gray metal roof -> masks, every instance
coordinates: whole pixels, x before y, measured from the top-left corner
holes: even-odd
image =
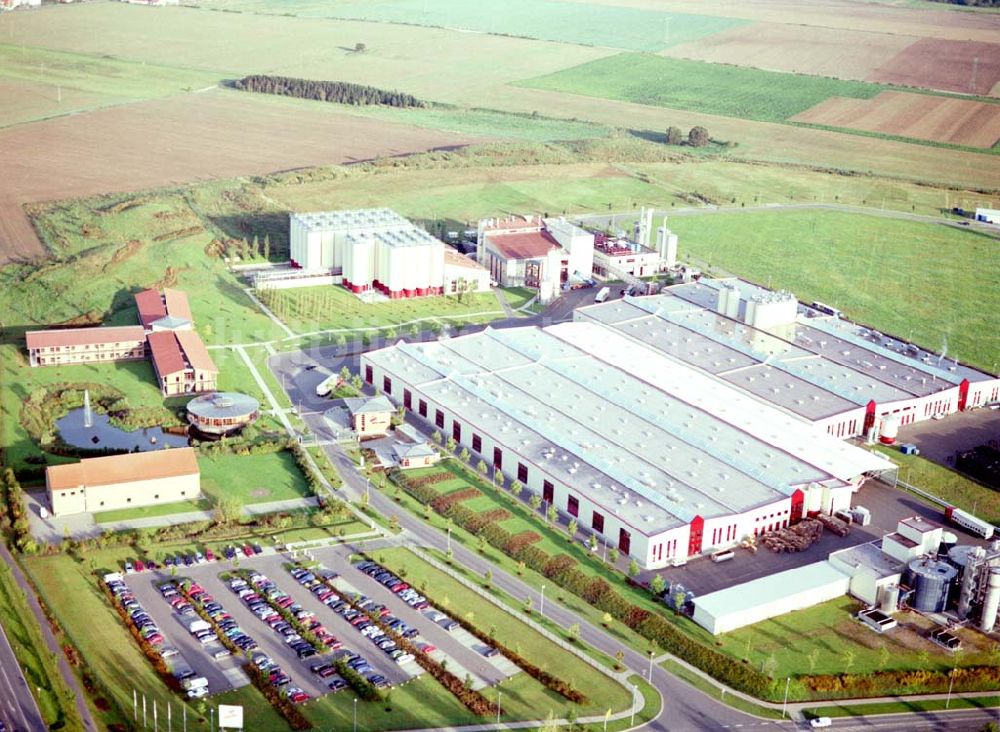
[[[649,533],[681,525],[699,515],[704,518],[739,513],[780,500],[802,484],[830,481],[838,484],[867,470],[892,467],[888,462],[823,435],[812,434],[807,425],[762,404],[723,383],[667,359],[653,350],[595,324],[571,323],[545,328],[503,329],[429,343],[403,344],[367,354],[368,359],[417,387],[469,425],[508,444],[532,462]]]
[[[201,418],[234,418],[243,417],[257,411],[260,406],[259,402],[253,397],[241,393],[229,392],[215,392],[196,397],[187,403],[186,408],[188,412]]]
[[[344,404],[352,414],[364,414],[394,412],[395,408],[386,396],[379,395],[374,397],[344,398]]]

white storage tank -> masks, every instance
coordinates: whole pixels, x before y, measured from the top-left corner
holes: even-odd
[[[891,445],[895,444],[897,439],[900,422],[898,414],[888,414],[882,417],[879,440],[882,444]]]
[[[890,583],[881,588],[879,603],[879,609],[886,614],[891,614],[897,611],[898,607],[899,593],[899,586],[895,583]]]
[[[983,632],[992,632],[996,624],[998,609],[1000,609],[1000,567],[992,567],[987,576],[987,588],[983,608],[980,627]]]

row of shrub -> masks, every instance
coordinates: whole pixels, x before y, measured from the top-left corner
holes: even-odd
[[[443,664],[433,659],[411,641],[389,627],[378,613],[368,613],[368,618],[394,641],[400,649],[413,655],[417,663],[423,668],[472,712],[479,716],[489,716],[497,714],[498,710],[496,705],[481,694],[465,684],[453,673],[447,670]],[[326,580],[326,585],[355,610],[365,614],[365,610],[356,604],[353,598],[347,596],[336,588],[330,580]]]
[[[465,529],[471,524],[477,527],[473,533],[526,566],[550,579],[556,584],[608,613],[651,642],[709,673],[734,688],[756,696],[763,696],[773,684],[770,678],[733,658],[704,645],[688,636],[664,618],[630,602],[604,580],[581,571],[577,560],[566,554],[553,556],[525,538],[517,538],[495,523],[472,522],[479,514],[460,504],[454,504],[444,514]],[[404,479],[402,486],[420,501],[420,495],[411,490]]]
[[[37,545],[30,531],[30,523],[25,508],[23,490],[13,470],[9,467],[4,470],[2,485],[3,504],[0,508],[0,517],[5,528],[9,527],[12,534],[13,542],[18,551],[26,553],[32,553],[37,550]]]
[[[312,728],[312,724],[294,703],[282,694],[280,689],[272,684],[266,673],[252,664],[247,664],[246,669],[255,687],[259,690],[272,706],[288,723],[293,730],[306,730]]]
[[[351,687],[363,701],[373,702],[382,700],[382,695],[375,685],[355,670],[347,665],[347,661],[343,658],[339,658],[334,661],[334,665],[338,673]]]
[[[405,476],[411,486],[416,487],[429,486],[450,480],[454,477],[448,472],[444,471],[439,471],[416,477]]]
[[[585,704],[588,700],[584,694],[562,679],[532,663],[515,650],[498,641],[495,637],[489,635],[465,619],[456,614],[451,615],[462,627],[483,642],[494,647],[533,678],[570,701],[579,704]],[[443,604],[436,601],[424,592],[425,596],[431,604],[445,612]]]
[[[325,654],[330,652],[329,648],[309,629],[288,609],[279,605],[270,598],[266,593],[258,592],[259,596],[288,623],[293,627],[296,633],[316,650],[318,654]],[[234,574],[238,576],[252,586],[251,577],[254,572],[248,570],[235,570]]]
[[[138,644],[141,650],[170,689],[174,691],[180,691],[180,685],[169,669],[159,650],[158,650],[143,637],[129,617],[127,612],[104,581],[101,578],[98,582],[102,592],[120,617],[124,624]]]
[[[956,689],[993,691],[1000,687],[1000,665],[957,667],[950,672],[922,670],[879,671],[864,675],[849,674],[805,676],[803,680],[810,690],[834,697],[849,697],[911,693],[916,689],[930,693],[947,691],[952,684]]]
[[[471,487],[454,491],[448,494],[438,496],[430,502],[431,507],[439,513],[446,515],[449,510],[462,502],[476,498],[482,495],[481,491]]]

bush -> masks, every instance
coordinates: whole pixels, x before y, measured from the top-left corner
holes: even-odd
[[[542,569],[542,574],[549,579],[555,579],[568,569],[577,565],[576,560],[565,554],[560,554],[548,560],[544,565]]]
[[[500,523],[512,517],[511,513],[505,509],[501,508],[497,508],[475,514],[470,520],[465,523],[464,528],[474,534],[479,534],[483,529],[492,525]]]
[[[504,546],[500,547],[508,554],[513,557],[519,558],[519,553],[525,548],[541,540],[541,536],[533,531],[522,531],[509,539]]]
[[[482,495],[478,489],[470,487],[452,492],[446,495],[434,498],[430,503],[431,507],[437,512],[445,515],[450,508],[464,501],[472,499]]]

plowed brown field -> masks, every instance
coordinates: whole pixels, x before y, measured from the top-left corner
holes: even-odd
[[[997,94],[993,91],[1000,81],[1000,43],[923,39],[906,48],[870,75],[868,81],[912,86],[979,95]]]
[[[192,181],[264,173],[309,166],[355,162],[368,159],[464,145],[478,140],[472,137],[340,114],[324,110],[308,111],[264,103],[250,96],[214,92],[180,96],[23,125],[0,131],[0,262],[40,257],[45,252],[20,207],[26,203],[156,187]]]
[[[756,23],[739,27],[667,49],[661,55],[759,68],[767,70],[825,76],[863,81],[873,72],[915,41],[910,36],[827,28],[769,23]]]
[[[987,148],[992,147],[1000,137],[1000,105],[969,100],[901,92],[884,92],[871,99],[831,98],[792,118],[796,121],[884,133],[912,138]]]

